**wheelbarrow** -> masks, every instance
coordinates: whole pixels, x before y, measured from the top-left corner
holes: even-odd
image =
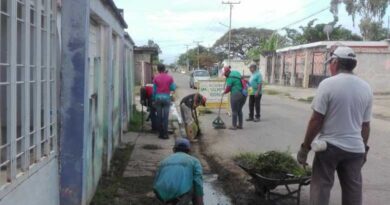
[[[266,201],[274,202],[286,199],[295,199],[297,203],[295,204],[299,205],[300,203],[301,190],[302,186],[306,186],[310,184],[311,180],[311,176],[306,176],[298,177],[291,174],[285,174],[278,179],[270,178],[263,176],[253,169],[246,168],[245,166],[238,164],[239,167],[244,170],[247,174],[251,176],[250,182],[254,185],[256,193],[262,197],[264,197]],[[283,193],[272,191],[279,186],[283,186],[286,190],[285,194]],[[291,187],[294,186],[295,188]]]

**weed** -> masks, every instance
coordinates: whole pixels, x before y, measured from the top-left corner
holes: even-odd
[[[132,116],[128,125],[129,129],[129,131],[137,132],[141,130],[142,126],[142,122],[143,118],[145,120],[146,118],[145,113],[137,110],[135,105],[133,105],[133,111]]]
[[[265,93],[269,95],[277,95],[281,94],[281,92],[274,90],[268,89],[263,91],[265,92]]]

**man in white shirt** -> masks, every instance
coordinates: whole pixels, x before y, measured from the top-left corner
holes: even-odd
[[[307,164],[307,155],[311,148],[311,144],[318,133],[318,140],[324,143],[323,150],[317,150],[313,163],[313,168],[310,195],[310,205],[329,205],[330,192],[334,182],[334,173],[337,172],[342,190],[342,205],[362,205],[362,183],[361,168],[365,161],[369,147],[367,145],[370,129],[370,124],[373,96],[372,90],[368,84],[357,76],[353,74],[353,70],[356,66],[357,62],[355,53],[351,48],[344,46],[333,47],[330,57],[326,63],[330,63],[330,69],[332,77],[326,79],[320,83],[315,97],[312,104],[313,113],[308,125],[306,135],[297,156],[298,162],[304,165]]]

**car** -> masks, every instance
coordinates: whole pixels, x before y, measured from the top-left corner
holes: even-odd
[[[197,84],[199,81],[200,80],[208,80],[210,79],[210,75],[208,71],[206,70],[196,70],[192,72],[190,76],[190,80],[189,84],[190,88],[197,88]]]

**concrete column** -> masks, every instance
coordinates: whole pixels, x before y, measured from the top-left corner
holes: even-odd
[[[303,84],[302,87],[304,88],[308,88],[309,86],[309,80],[311,68],[310,66],[312,62],[311,54],[313,54],[308,50],[305,51],[305,55],[304,72]]]
[[[276,58],[277,58],[276,54],[273,54],[271,57],[271,67],[272,65],[271,70],[271,84],[274,84],[275,82],[275,67],[276,63],[274,62],[276,62]]]
[[[280,85],[284,85],[284,81],[283,77],[285,66],[285,55],[283,54],[281,58],[280,70],[278,71],[280,71],[279,76],[279,83]]]
[[[291,86],[295,86],[295,82],[296,80],[295,76],[296,72],[296,59],[297,55],[295,51],[293,51],[294,53],[293,52],[293,57],[291,74],[290,83]]]
[[[60,110],[59,137],[60,141],[59,145],[60,149],[59,155],[60,163],[60,205],[83,205],[87,204],[86,189],[86,163],[85,158],[87,149],[85,149],[88,135],[88,118],[89,114],[88,91],[88,45],[89,23],[89,0],[67,0],[62,2],[62,20],[61,24],[62,30],[62,54],[60,90]]]

